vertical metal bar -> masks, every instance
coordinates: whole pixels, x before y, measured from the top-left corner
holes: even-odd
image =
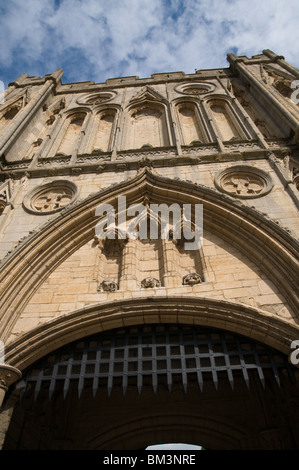
[[[157,355],[156,336],[156,329],[154,325],[152,328],[152,353],[151,357],[152,363],[152,385],[154,393],[156,394],[157,390],[158,381],[157,372]]]
[[[171,363],[170,354],[171,356],[170,347],[169,331],[167,327],[166,332],[165,342],[166,350],[166,355],[167,373],[167,383],[169,391],[170,392],[171,392],[172,386],[172,382]]]
[[[129,353],[128,338],[128,332],[126,332],[125,335],[124,355],[123,364],[123,372],[122,387],[123,395],[125,395],[127,389],[128,383],[128,357]]]
[[[208,340],[208,344],[209,356],[210,359],[212,376],[214,385],[216,390],[218,389],[218,377],[215,363],[213,347],[211,337],[209,333],[207,336]]]
[[[234,380],[233,373],[231,367],[229,354],[228,353],[227,344],[226,340],[225,335],[221,334],[221,341],[222,349],[224,353],[224,358],[226,366],[226,369],[228,377],[229,382],[232,389],[234,388]]]
[[[201,369],[200,360],[200,356],[198,343],[198,339],[196,334],[195,331],[192,332],[193,334],[194,348],[196,365],[197,373],[198,384],[200,388],[200,389],[202,393],[203,387],[203,379]]]
[[[246,366],[245,360],[244,359],[243,352],[241,349],[240,343],[238,339],[237,340],[237,347],[240,360],[240,365],[245,383],[246,383],[247,388],[249,388],[249,379],[248,372]]]
[[[187,376],[187,372],[185,356],[185,348],[183,332],[181,331],[179,331],[179,342],[181,367],[182,382],[185,393],[187,393],[188,381]]]
[[[96,354],[94,369],[93,385],[92,386],[93,393],[93,397],[95,397],[98,390],[99,382],[100,360],[101,361],[101,352],[100,340],[98,343]]]
[[[82,356],[82,358],[80,366],[80,374],[78,384],[78,395],[80,399],[80,397],[84,388],[85,373],[87,357],[87,351],[85,347]]]
[[[137,389],[139,394],[141,393],[143,382],[143,373],[142,375],[143,370],[143,366],[142,341],[142,327],[138,329],[138,335],[137,354]]]
[[[50,382],[49,391],[49,398],[51,399],[55,389],[56,383],[57,372],[59,365],[59,363],[55,363],[53,368],[52,377]]]
[[[41,388],[41,385],[43,377],[44,370],[43,368],[39,371],[38,378],[35,384],[34,395],[34,400],[36,400]]]
[[[255,342],[252,346],[253,346],[253,348],[252,350],[254,355],[256,367],[257,368],[258,376],[263,387],[264,389],[265,387],[265,379],[260,361],[259,355],[256,346]]]
[[[113,376],[114,368],[115,348],[115,337],[114,334],[111,338],[111,342],[112,342],[110,350],[110,354],[109,367],[108,379],[107,386],[108,396],[110,396],[112,391],[113,385]]]
[[[68,360],[66,373],[65,376],[63,390],[63,396],[65,400],[67,393],[69,389],[71,373],[72,372],[73,360],[73,352],[70,356]]]
[[[272,352],[269,351],[269,353],[266,352],[267,356],[270,358],[270,362],[273,374],[278,385],[280,388],[280,380],[278,370],[274,361],[273,357]]]

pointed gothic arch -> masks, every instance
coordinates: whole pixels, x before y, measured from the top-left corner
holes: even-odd
[[[93,128],[91,134],[91,152],[95,152],[98,151],[103,152],[107,152],[112,150],[114,133],[119,110],[116,106],[106,106],[102,105],[95,107],[93,115]]]
[[[178,126],[181,143],[183,145],[191,145],[199,143],[204,143],[209,142],[209,134],[207,131],[207,124],[204,118],[201,110],[196,100],[187,97],[187,98],[175,100],[173,104],[174,104],[176,112],[176,116],[178,121]]]
[[[126,130],[125,135],[125,139],[122,143],[123,149],[133,149],[149,147],[156,147],[169,146],[171,141],[171,134],[169,126],[168,113],[168,104],[164,97],[149,86],[145,86],[131,99],[129,105],[125,111],[124,129]]]
[[[58,317],[33,329],[8,343],[6,347],[6,358],[8,362],[19,369],[23,370],[38,360],[59,348],[72,342],[91,335],[131,325],[135,325],[167,323],[203,326],[215,328],[230,332],[235,332],[273,348],[288,356],[290,352],[290,345],[298,332],[297,326],[291,324],[260,309],[227,301],[193,296],[187,296],[183,298],[179,296],[165,297],[140,297],[133,299],[127,299],[110,302],[94,304]]]
[[[248,254],[250,259],[262,264],[264,270],[276,285],[283,284],[285,299],[296,310],[296,243],[291,236],[256,212],[239,204],[211,189],[186,182],[173,180],[159,176],[145,168],[133,178],[92,195],[65,208],[38,231],[30,236],[6,258],[0,270],[2,305],[4,313],[2,320],[2,337],[5,341],[5,356],[7,363],[21,371],[26,379],[28,367],[36,365],[38,360],[54,354],[63,347],[92,335],[100,335],[129,326],[136,327],[171,324],[180,327],[217,329],[224,333],[241,335],[252,344],[260,343],[281,353],[285,365],[292,341],[299,336],[296,323],[243,303],[210,298],[203,295],[158,295],[147,293],[99,302],[58,316],[20,334],[10,334],[21,312],[37,290],[58,267],[89,240],[93,239],[96,221],[95,210],[100,203],[115,204],[119,194],[126,194],[128,204],[144,201],[145,196],[167,203],[182,201],[203,204],[209,228]],[[74,434],[83,426],[87,410],[96,420],[105,413],[109,418],[105,422],[111,423],[110,418],[117,409],[117,424],[94,428],[92,422],[88,427],[85,444],[89,449],[136,448],[157,439],[188,436],[192,437],[192,430],[203,440],[194,442],[215,448],[222,446],[238,449],[254,445],[255,422],[252,418],[246,432],[242,432],[243,407],[246,396],[253,417],[264,399],[270,404],[273,395],[279,399],[287,394],[288,405],[286,413],[293,417],[289,398],[298,391],[283,370],[280,374],[283,383],[280,391],[273,391],[276,379],[267,376],[268,386],[265,391],[254,377],[251,392],[246,395],[242,383],[241,368],[235,382],[236,389],[241,391],[240,396],[232,391],[223,394],[223,387],[228,387],[220,376],[221,394],[217,394],[210,379],[204,382],[204,395],[198,400],[199,390],[195,383],[188,382],[188,393],[182,396],[179,391],[185,383],[175,383],[171,395],[163,383],[156,395],[150,396],[155,408],[150,417],[142,411],[148,399],[151,385],[145,380],[144,392],[136,402],[137,388],[130,382],[129,394],[124,397],[119,386],[113,389],[112,401],[100,390],[101,399],[91,400],[89,386],[83,389],[83,398],[78,399],[78,392],[74,386],[68,394],[66,407],[59,386],[55,390],[56,422],[62,427],[65,418],[69,424],[75,416]],[[34,394],[30,392],[29,401],[16,403],[14,414],[17,421],[21,413],[26,422],[25,436],[37,416],[43,415],[51,428],[51,409],[46,387],[41,399],[34,401]],[[213,407],[219,398],[229,399],[229,405],[220,408],[231,417],[218,416]],[[197,423],[191,430],[192,421],[188,418],[191,404],[196,410]],[[123,440],[119,433],[123,425],[129,426],[130,431]],[[209,413],[213,415],[211,421],[205,416],[206,400],[210,403]],[[38,425],[34,430],[33,447],[39,442]],[[278,448],[271,433],[269,448]],[[13,396],[17,397],[23,385],[21,380]],[[288,445],[293,434],[289,432],[283,445]],[[177,399],[181,404],[181,415],[177,414]],[[165,419],[164,429],[159,428],[160,418]],[[232,404],[238,398],[232,418]],[[267,410],[269,417],[272,411],[271,405]],[[227,433],[224,440],[220,438],[223,432]],[[120,417],[122,408],[127,411]],[[261,425],[258,429],[262,433],[264,429]],[[164,404],[167,399],[166,416]],[[138,432],[140,425],[144,432]],[[103,410],[99,412],[99,402]],[[8,449],[10,435],[8,430]],[[137,419],[130,419],[135,414]]]
[[[204,100],[208,107],[211,115],[212,116],[213,126],[217,135],[221,137],[222,141],[238,140],[247,137],[244,131],[243,125],[240,119],[237,115],[233,102],[225,96],[221,95],[213,95],[210,97],[208,97]]]
[[[138,202],[142,202],[145,195],[149,195],[160,202],[170,203],[178,200],[186,202],[203,204],[206,228],[217,233],[224,239],[244,253],[254,262],[258,264],[271,281],[276,285],[296,317],[298,305],[298,288],[297,283],[298,265],[296,256],[297,243],[289,234],[257,212],[236,202],[212,189],[186,182],[173,180],[156,175],[145,168],[133,178],[108,188],[66,207],[39,230],[32,234],[15,248],[11,254],[3,261],[0,269],[1,291],[1,306],[3,313],[1,327],[1,337],[6,341],[10,341],[10,333],[19,315],[38,288],[58,266],[81,246],[94,237],[96,223],[95,210],[100,203],[116,204],[119,193],[126,195],[128,205]],[[287,321],[279,320],[290,331],[296,331],[296,327]],[[270,331],[273,317],[270,313],[267,322]],[[238,306],[243,312],[243,307]]]
[[[169,136],[166,111],[164,105],[150,101],[144,101],[143,103],[137,104],[128,111],[127,122],[126,128],[128,132],[126,139],[126,149],[132,149],[149,147],[150,148],[169,146]]]

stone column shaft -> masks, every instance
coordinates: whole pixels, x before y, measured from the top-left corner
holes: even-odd
[[[135,290],[137,287],[136,264],[136,249],[135,245],[134,240],[129,239],[125,244],[123,248],[122,259],[121,273],[120,282],[120,290]]]
[[[181,286],[182,282],[180,274],[178,271],[178,263],[177,250],[175,245],[172,240],[166,239],[161,239],[163,258],[163,271],[164,269],[163,278],[163,286],[168,287],[174,287]]]

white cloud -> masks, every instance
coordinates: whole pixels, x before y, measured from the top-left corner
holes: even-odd
[[[0,60],[2,72],[12,80],[22,73],[41,75],[52,72],[55,68],[62,67],[68,81],[94,80],[101,81],[111,77],[129,75],[150,76],[151,73],[181,70],[191,74],[195,68],[211,68],[228,66],[225,55],[233,49],[239,55],[253,56],[268,48],[281,55],[294,65],[299,65],[297,50],[299,39],[299,4],[298,0],[211,0],[109,0],[46,0],[0,0]]]

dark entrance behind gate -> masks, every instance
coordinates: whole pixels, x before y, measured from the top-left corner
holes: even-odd
[[[149,324],[116,329],[89,336],[53,352],[24,372],[21,396],[16,408],[4,449],[133,449],[164,441],[162,436],[182,440],[185,434],[193,444],[200,444],[210,448],[296,448],[299,444],[298,429],[290,424],[298,414],[297,407],[293,406],[298,395],[294,369],[284,355],[266,346],[239,335],[226,331],[190,325],[168,324]]]

